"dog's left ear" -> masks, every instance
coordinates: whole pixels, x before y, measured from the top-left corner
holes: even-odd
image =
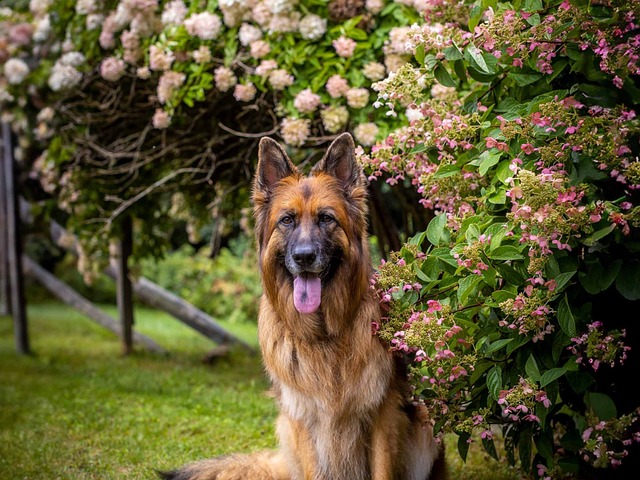
[[[337,178],[346,188],[355,186],[359,183],[362,177],[362,171],[355,158],[355,145],[352,136],[348,133],[343,133],[332,142],[325,155],[318,164],[316,164],[312,170],[313,174],[321,171],[329,174]]]

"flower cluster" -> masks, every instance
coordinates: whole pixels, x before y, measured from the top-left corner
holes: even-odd
[[[552,404],[547,396],[546,392],[537,388],[535,382],[524,378],[520,378],[517,384],[513,387],[507,390],[500,390],[497,402],[502,408],[504,416],[515,422],[539,422],[540,420],[535,412],[538,405],[548,409]]]
[[[587,364],[596,372],[602,364],[609,365],[612,369],[617,364],[622,365],[627,358],[627,353],[631,349],[622,342],[626,335],[625,330],[619,331],[612,331],[608,333],[603,332],[603,323],[599,321],[595,321],[587,326],[587,331],[578,337],[572,338],[573,345],[566,347],[577,357],[576,362],[580,364]]]
[[[347,128],[357,132],[365,145],[371,145],[381,131],[369,126],[376,113],[370,102],[372,84],[385,77],[393,59],[404,53],[407,27],[398,27],[380,14],[383,3],[372,1],[363,8],[332,17],[338,1],[311,14],[305,2],[263,0],[256,3],[245,0],[223,2],[202,10],[198,3],[184,0],[159,1],[123,0],[108,8],[90,0],[78,3],[73,17],[59,15],[57,2],[31,2],[29,13],[4,9],[0,21],[9,28],[10,35],[0,42],[0,101],[12,102],[25,93],[24,82],[40,59],[55,62],[50,70],[46,62],[41,64],[39,75],[47,75],[50,89],[63,94],[71,92],[90,72],[95,61],[100,59],[99,74],[104,80],[116,83],[126,76],[157,85],[157,104],[148,111],[155,128],[168,129],[178,110],[204,99],[203,92],[213,88],[221,94],[233,90],[237,102],[253,102],[257,92],[278,93],[274,112],[278,115],[283,139],[295,147],[303,146],[311,134],[335,134]],[[406,22],[418,19],[419,1],[394,5],[399,17],[406,16]],[[306,119],[309,129],[297,129],[297,135],[284,134],[283,130],[292,124],[285,119]],[[91,52],[90,60],[70,62],[65,55],[69,53]],[[357,21],[362,13],[367,15],[366,31]],[[96,46],[105,52],[104,59],[95,58]],[[228,50],[225,45],[232,37],[238,46]],[[336,56],[341,61],[322,62],[317,59]],[[361,73],[345,77],[345,67]],[[63,43],[53,35],[65,31]],[[367,48],[374,41],[384,48]],[[53,48],[44,48],[46,42],[55,42]],[[210,82],[210,70],[215,72],[215,80]],[[192,68],[191,62],[196,62],[202,68]]]

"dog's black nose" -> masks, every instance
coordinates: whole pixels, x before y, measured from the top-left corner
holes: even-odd
[[[314,248],[311,244],[303,244],[295,247],[295,248],[292,252],[292,257],[296,264],[302,267],[308,267],[312,265],[315,261],[317,256],[316,252]]]

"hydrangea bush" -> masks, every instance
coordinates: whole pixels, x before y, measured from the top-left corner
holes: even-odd
[[[509,461],[536,478],[599,478],[599,468],[613,473],[640,439],[637,422],[639,402],[630,400],[629,379],[613,374],[631,356],[625,329],[638,330],[631,312],[640,296],[640,198],[639,123],[632,106],[639,104],[640,4],[635,1],[527,1],[431,2],[424,23],[413,25],[406,34],[415,58],[375,85],[377,106],[392,116],[408,107],[410,121],[359,156],[373,182],[417,189],[422,206],[435,215],[425,231],[416,235],[379,268],[373,286],[380,296],[384,311],[383,321],[373,329],[410,363],[414,400],[425,404],[432,412],[436,432],[457,432],[459,453],[465,458],[471,441],[479,441],[495,457],[494,433],[501,431]]]
[[[290,147],[316,147],[349,128],[360,144],[368,147],[391,130],[395,123],[372,105],[375,94],[371,86],[411,58],[405,42],[409,25],[419,20],[428,2],[369,0],[209,0],[128,0],[101,2],[93,0],[31,0],[0,9],[0,108],[20,139],[17,157],[29,168],[37,156],[32,173],[63,210],[67,226],[80,236],[90,267],[87,278],[97,269],[96,261],[107,257],[107,238],[117,236],[124,213],[134,218],[138,254],[161,254],[168,236],[161,228],[170,222],[169,213],[177,201],[195,230],[212,215],[237,218],[240,204],[245,203],[259,137],[278,133]]]

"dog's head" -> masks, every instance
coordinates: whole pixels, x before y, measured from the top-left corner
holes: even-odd
[[[303,175],[293,164],[282,147],[272,139],[264,137],[260,142],[258,165],[253,187],[253,200],[256,223],[255,229],[263,278],[288,277],[278,280],[292,282],[295,308],[302,313],[314,313],[320,305],[322,289],[352,257],[362,253],[363,243],[366,233],[366,196],[365,181],[360,166],[356,163],[354,143],[351,135],[344,133],[334,140],[323,157],[313,168],[308,176]]]

